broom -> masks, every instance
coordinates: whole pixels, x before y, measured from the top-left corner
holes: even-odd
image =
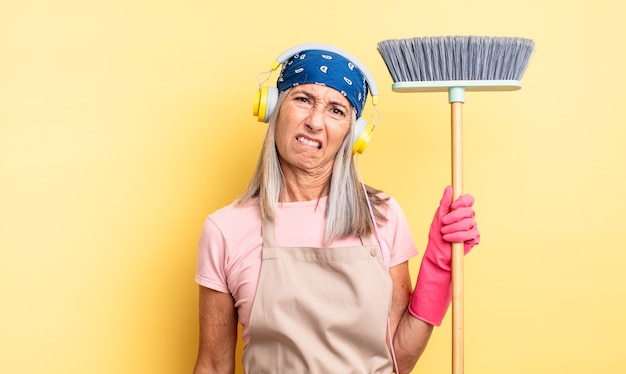
[[[521,88],[520,80],[525,70],[535,44],[531,39],[508,37],[467,36],[443,36],[385,40],[378,43],[378,49],[394,81],[392,89],[397,92],[430,92],[447,91],[451,110],[452,176],[453,202],[461,195],[463,190],[462,155],[462,105],[465,101],[465,91],[513,91]],[[463,324],[463,265],[464,247],[463,243],[452,243],[452,374],[462,374],[464,369]]]

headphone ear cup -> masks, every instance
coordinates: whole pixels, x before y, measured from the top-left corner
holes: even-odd
[[[353,142],[352,154],[354,155],[358,153],[362,154],[365,149],[370,141],[373,133],[373,125],[367,123],[367,121],[361,117],[356,121]]]
[[[278,99],[278,91],[276,87],[264,86],[256,92],[255,99],[253,105],[253,115],[257,117],[258,121],[267,123],[272,113],[276,106]]]

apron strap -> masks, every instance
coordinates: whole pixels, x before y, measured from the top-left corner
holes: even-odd
[[[275,247],[275,231],[274,222],[269,220],[263,220],[262,225],[262,233],[263,247],[266,248]]]
[[[389,269],[390,264],[389,257],[387,257],[391,254],[382,247],[382,243],[379,243],[377,239],[375,238],[373,233],[369,235],[361,235],[361,241],[364,247],[365,246],[372,246],[378,248],[379,252],[380,255],[382,260]]]
[[[361,242],[363,245],[364,246],[378,246],[378,244],[371,235],[361,235],[360,238]]]

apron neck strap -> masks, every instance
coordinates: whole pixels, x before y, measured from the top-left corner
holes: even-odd
[[[275,229],[274,222],[270,220],[263,220],[262,225],[262,233],[263,247],[275,247]]]
[[[361,241],[364,246],[378,246],[378,244],[374,239],[371,234],[369,235],[361,235],[360,237]]]

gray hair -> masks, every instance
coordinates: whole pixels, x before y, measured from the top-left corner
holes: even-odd
[[[370,235],[374,229],[363,187],[360,181],[352,154],[353,136],[356,113],[352,111],[350,130],[346,136],[335,158],[332,174],[327,186],[328,196],[326,210],[326,217],[325,240],[327,244],[338,238],[350,236]],[[238,198],[236,203],[241,206],[247,204],[257,197],[262,219],[273,221],[280,198],[280,193],[284,185],[284,179],[275,143],[275,136],[276,120],[282,104],[290,90],[280,93],[275,111],[271,115],[255,171],[245,192]],[[372,210],[377,221],[384,222],[386,218],[378,207],[386,204],[388,198],[381,191],[365,185]]]

